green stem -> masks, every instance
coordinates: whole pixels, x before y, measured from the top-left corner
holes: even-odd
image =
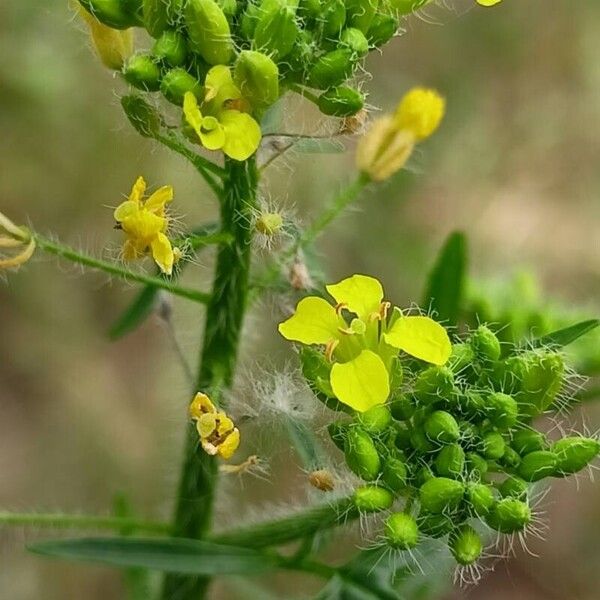
[[[254,158],[244,162],[226,160],[225,190],[221,206],[221,232],[231,234],[232,242],[220,246],[217,258],[212,294],[206,310],[204,339],[198,372],[196,389],[209,393],[214,401],[218,403],[220,392],[231,383],[236,363],[238,345],[247,301],[251,251],[251,216],[255,205],[258,177]],[[191,538],[204,538],[212,522],[213,501],[217,476],[217,460],[199,449],[197,430],[191,424],[187,431],[186,447],[176,505],[173,530],[175,536]],[[203,596],[209,582],[207,578],[177,575],[166,575],[161,598],[165,600],[197,600]]]
[[[128,281],[133,281],[150,285],[167,291],[174,295],[180,296],[199,303],[206,304],[210,301],[210,294],[172,284],[169,280],[141,273],[135,273],[116,264],[89,256],[67,246],[44,237],[36,232],[34,236],[38,248],[49,253],[93,269],[100,270]]]
[[[79,529],[112,530],[119,532],[123,530],[162,534],[169,534],[171,529],[170,525],[166,523],[140,520],[135,518],[123,517],[108,517],[88,515],[77,515],[57,513],[48,514],[44,513],[39,514],[23,513],[0,512],[0,525],[36,527],[45,527],[57,529]]]

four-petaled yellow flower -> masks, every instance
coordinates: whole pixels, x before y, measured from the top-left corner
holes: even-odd
[[[0,249],[3,251],[8,250],[9,257],[0,257],[0,269],[4,269],[17,268],[29,260],[32,256],[36,247],[36,242],[34,236],[24,227],[18,226],[2,213],[0,211]]]
[[[437,365],[444,365],[450,356],[451,344],[445,328],[430,318],[423,316],[404,316],[398,307],[391,309],[390,302],[384,302],[384,293],[380,282],[374,278],[357,274],[325,288],[334,299],[335,305],[320,297],[306,297],[299,302],[293,316],[279,325],[279,331],[287,339],[309,345],[325,345],[327,357],[335,361],[330,371],[330,383],[334,394],[341,402],[360,412],[367,410],[375,405],[385,403],[390,393],[389,372],[399,350],[424,361]]]
[[[257,150],[261,140],[261,132],[259,124],[248,114],[242,111],[247,105],[233,80],[230,69],[222,64],[210,69],[205,80],[205,96],[201,105],[193,92],[185,92],[183,107],[185,120],[195,133],[200,143],[209,150],[222,150],[228,157],[241,161],[246,160]]]
[[[197,392],[189,407],[189,415],[196,423],[196,427],[199,434],[202,447],[205,452],[212,456],[218,455],[225,459],[230,459],[239,446],[240,438],[239,430],[235,426],[232,420],[223,412],[218,411],[210,399],[205,393]]]
[[[168,227],[168,218],[165,210],[166,204],[173,200],[173,190],[171,186],[163,186],[157,190],[145,200],[146,182],[140,175],[133,186],[129,198],[115,209],[114,217],[120,227],[127,236],[123,249],[123,256],[125,260],[140,258],[150,252],[155,262],[164,273],[170,275],[175,261],[179,258],[180,252],[178,248],[173,248],[171,243],[166,234]]]

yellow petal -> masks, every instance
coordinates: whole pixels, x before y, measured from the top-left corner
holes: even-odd
[[[345,304],[349,311],[356,313],[359,318],[366,321],[373,312],[378,312],[384,295],[381,283],[375,278],[363,275],[357,274],[343,280],[336,284],[326,286],[327,291],[335,300],[339,304]]]
[[[216,413],[217,423],[217,433],[221,436],[234,429],[234,424],[231,418],[229,418],[226,414],[222,412]]]
[[[143,177],[139,176],[133,186],[129,196],[129,201],[139,204],[144,195],[146,188],[146,183]]]
[[[208,72],[205,79],[205,103],[204,107],[209,114],[218,114],[221,110],[225,102],[241,98],[241,93],[239,88],[234,84],[230,68],[224,65],[218,65],[211,68]]]
[[[438,127],[445,113],[445,100],[436,90],[425,88],[417,87],[412,89],[403,97],[398,106],[394,117],[396,126],[401,130],[407,130],[412,132],[418,141],[422,140],[430,136]]]
[[[492,6],[493,6],[499,3],[502,0],[476,0],[479,5],[487,7]]]
[[[151,243],[151,249],[153,258],[158,266],[166,275],[171,275],[174,261],[174,255],[170,241],[164,233],[158,233],[157,235]]]
[[[207,413],[212,413],[216,412],[216,408],[208,396],[202,392],[198,392],[195,396],[191,403],[189,407],[189,414],[191,418],[196,419],[200,418],[201,415]]]
[[[238,429],[234,428],[228,436],[218,445],[217,450],[218,454],[225,460],[229,459],[234,454],[238,447],[240,442],[240,433]]]
[[[197,430],[202,440],[208,437],[213,434],[217,426],[217,413],[206,413],[201,415],[197,420],[196,425]]]
[[[289,340],[296,341],[306,344],[326,344],[340,336],[339,327],[345,325],[336,312],[334,307],[325,300],[318,297],[306,297],[299,302],[294,315],[279,325],[278,329],[282,336]]]
[[[201,133],[201,128],[203,117],[198,105],[196,96],[191,92],[187,92],[184,94],[183,111],[186,122],[191,126],[200,138]]]
[[[173,190],[172,186],[163,186],[158,189],[149,197],[144,206],[148,210],[160,216],[164,216],[164,209],[166,204],[172,201],[173,197]]]
[[[119,205],[115,210],[113,214],[114,218],[117,222],[121,222],[125,219],[131,216],[140,210],[140,206],[138,202],[130,200],[127,200]]]
[[[207,116],[202,119],[202,123],[199,134],[202,145],[209,150],[218,150],[224,147],[226,139],[226,134],[224,129],[220,122],[215,117]]]
[[[344,363],[337,363],[333,365],[330,376],[330,382],[335,396],[343,403],[358,411],[363,412],[376,405],[385,403],[389,395],[389,376],[381,357],[369,350],[363,350],[354,360]]]
[[[131,237],[125,240],[123,247],[123,259],[127,261],[130,260],[134,260],[140,257],[144,254],[145,246],[141,244]]]
[[[225,143],[223,147],[224,153],[231,158],[240,161],[246,160],[258,149],[261,139],[261,130],[259,125],[250,115],[234,110],[226,110],[219,114],[219,120],[225,131]]]
[[[436,365],[444,365],[450,357],[451,349],[451,344],[446,330],[438,323],[429,317],[421,316],[408,316],[399,318],[393,325],[389,332],[384,335],[385,341],[390,345],[401,350],[414,357]]]

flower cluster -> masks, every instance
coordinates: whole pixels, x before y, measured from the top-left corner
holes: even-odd
[[[36,240],[26,228],[18,226],[2,213],[0,211],[0,248],[3,252],[8,250],[9,256],[0,257],[0,269],[6,269],[17,268],[29,260],[32,256],[36,247]]]
[[[322,350],[301,351],[302,370],[318,398],[344,416],[328,425],[331,440],[343,452],[347,466],[366,483],[354,492],[354,506],[361,512],[388,511],[383,532],[385,543],[396,550],[410,550],[426,537],[447,537],[451,552],[460,566],[474,565],[483,552],[482,526],[503,534],[518,534],[533,526],[531,487],[542,479],[567,477],[587,467],[600,451],[599,440],[574,434],[551,440],[534,426],[533,418],[560,408],[566,370],[562,354],[552,349],[516,349],[503,353],[498,337],[486,326],[480,326],[465,339],[451,342],[443,327],[425,316],[406,316],[385,302],[379,281],[359,274],[327,288],[337,305],[316,297],[303,298],[292,318],[280,325],[280,332],[289,339],[322,346]],[[395,512],[394,503],[401,498],[406,500],[403,512]]]

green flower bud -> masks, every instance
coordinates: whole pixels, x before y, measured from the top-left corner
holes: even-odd
[[[377,405],[364,412],[358,414],[356,418],[357,422],[361,425],[363,429],[371,434],[379,434],[385,431],[390,425],[392,421],[392,416],[387,406],[383,405]]]
[[[161,81],[160,89],[166,99],[175,104],[181,106],[186,92],[192,92],[197,98],[201,97],[203,89],[200,83],[190,74],[184,68],[175,68],[166,72]]]
[[[391,8],[392,8],[400,14],[402,15],[406,15],[414,12],[429,2],[431,0],[390,0],[389,3]]]
[[[399,394],[393,398],[389,405],[393,418],[399,421],[407,421],[412,417],[415,411],[415,405],[411,398],[404,394]]]
[[[393,495],[387,489],[375,486],[363,486],[356,489],[353,496],[354,505],[360,512],[377,512],[388,509],[392,506],[394,499]]]
[[[429,465],[423,465],[417,470],[414,476],[414,484],[416,487],[420,487],[428,481],[434,478],[435,475]]]
[[[499,487],[500,494],[505,498],[510,497],[523,501],[527,501],[528,487],[527,482],[520,478],[512,476],[510,476],[501,483]]]
[[[419,429],[413,429],[410,435],[410,442],[412,446],[417,452],[424,453],[428,453],[434,450],[435,448],[434,444],[430,441],[423,430]]]
[[[228,64],[234,56],[234,48],[228,21],[222,9],[214,0],[187,0],[185,7],[185,23],[189,38],[189,46],[192,51],[198,53],[210,65]]]
[[[495,362],[501,357],[501,348],[500,343],[497,337],[489,328],[484,325],[480,325],[475,331],[472,336],[470,342],[477,359],[483,362]]]
[[[518,475],[528,482],[535,482],[552,475],[556,469],[558,461],[557,457],[553,452],[541,450],[529,453],[523,457],[518,469]]]
[[[259,110],[264,110],[279,99],[279,71],[277,65],[265,54],[255,51],[244,50],[240,54],[236,62],[234,70],[234,79],[245,99],[249,101],[252,106]]]
[[[454,392],[454,373],[447,367],[432,366],[426,369],[419,374],[415,381],[414,388],[414,394],[417,399],[424,404],[431,404],[447,398]]]
[[[471,511],[476,515],[482,517],[487,515],[492,509],[496,501],[495,498],[493,488],[482,483],[468,482],[466,489],[466,493],[465,497]]]
[[[546,449],[546,441],[544,435],[538,431],[526,429],[522,429],[513,433],[511,444],[514,449],[522,456],[531,452]]]
[[[346,0],[347,14],[347,23],[351,26],[357,28],[366,34],[376,13],[379,2],[379,0]]]
[[[383,469],[382,478],[384,484],[390,489],[395,492],[405,489],[408,475],[407,469],[405,463],[397,458],[391,457],[385,460]]]
[[[100,22],[114,29],[125,29],[140,25],[139,15],[132,11],[128,5],[120,0],[78,0],[84,9],[96,18]]]
[[[284,0],[280,0],[263,14],[259,19],[254,32],[253,40],[255,48],[269,54],[277,62],[286,57],[292,50],[299,32],[299,28],[296,19],[295,12]]]
[[[321,13],[320,20],[323,24],[323,32],[326,37],[338,36],[346,21],[347,12],[346,7],[346,2],[343,0],[325,0],[322,15]]]
[[[514,449],[509,446],[506,446],[505,451],[503,455],[500,460],[502,465],[511,469],[515,469],[520,465],[521,461],[521,457]]]
[[[462,373],[473,364],[475,357],[474,351],[471,345],[467,343],[456,343],[452,345],[452,351],[448,362],[448,366],[454,374]]]
[[[411,439],[411,434],[409,430],[405,427],[399,427],[396,429],[396,433],[394,437],[394,444],[396,448],[403,451],[412,448]]]
[[[153,53],[156,58],[163,60],[170,65],[174,67],[180,66],[184,64],[187,56],[187,44],[184,36],[180,33],[174,30],[165,30],[156,41],[153,47]]]
[[[454,515],[424,513],[424,514],[419,515],[417,522],[420,533],[423,535],[434,538],[439,538],[449,533],[454,527]]]
[[[419,529],[417,523],[413,517],[405,513],[394,513],[385,521],[385,537],[388,544],[395,549],[406,550],[413,548],[418,544],[419,538]]]
[[[358,90],[345,86],[340,86],[330,89],[323,93],[318,99],[318,104],[319,108],[323,114],[340,117],[347,117],[355,114],[363,108],[364,104],[364,97]]]
[[[123,74],[127,82],[137,88],[147,91],[155,91],[159,90],[161,77],[160,70],[154,61],[152,57],[146,54],[136,54],[129,58],[123,69]]]
[[[531,521],[532,516],[531,511],[527,503],[513,498],[504,498],[497,502],[493,509],[487,517],[486,521],[490,527],[502,533],[512,533],[523,530]]]
[[[317,19],[321,16],[323,3],[319,0],[300,0],[299,5],[299,13],[304,17],[311,19]]]
[[[499,392],[495,392],[486,397],[487,415],[493,426],[501,430],[511,429],[517,423],[519,412],[519,408],[517,402],[509,395]]]
[[[434,412],[432,408],[428,406],[421,406],[415,410],[412,420],[413,426],[418,428],[423,426],[428,417]]]
[[[157,38],[166,30],[170,27],[177,25],[180,19],[183,8],[184,0],[143,0],[143,11],[142,9],[144,27],[152,37]],[[179,63],[173,66],[179,66]]]
[[[339,421],[331,422],[327,427],[329,435],[334,444],[341,450],[344,451],[345,450],[345,446],[347,434],[349,429],[349,425],[347,423],[343,423]]]
[[[580,436],[566,437],[560,440],[553,445],[552,450],[557,458],[557,463],[554,475],[558,477],[573,474],[583,469],[597,456],[600,451],[600,444],[597,440]]]
[[[367,38],[371,47],[377,48],[381,47],[394,37],[399,27],[398,19],[391,15],[381,14],[380,13],[375,15],[367,32]]]
[[[485,457],[490,460],[495,460],[499,459],[504,455],[506,444],[504,439],[501,434],[494,432],[484,435],[482,442],[482,450]]]
[[[472,565],[478,560],[482,552],[483,547],[481,538],[474,528],[469,525],[462,525],[457,532],[450,537],[449,547],[453,556],[458,563],[464,566]]]
[[[125,113],[131,124],[139,134],[145,137],[155,137],[160,133],[161,123],[161,118],[154,108],[150,105],[139,95],[128,95],[121,98],[121,104]]]
[[[474,423],[467,421],[459,421],[460,436],[460,440],[464,447],[471,447],[475,445],[479,437],[480,433],[478,427]]]
[[[476,391],[468,390],[459,397],[459,404],[461,411],[470,417],[482,417],[486,411],[486,404],[482,395]]]
[[[477,453],[473,452],[466,453],[467,464],[466,462],[468,472],[480,479],[487,473],[488,469],[488,463],[482,456]]]
[[[361,30],[351,27],[349,27],[343,31],[340,37],[340,42],[342,45],[347,47],[360,57],[365,56],[369,50],[369,44],[365,35]]]
[[[442,477],[434,477],[426,482],[420,487],[419,494],[422,509],[428,512],[435,513],[447,512],[457,508],[460,504],[463,498],[465,491],[465,486],[460,482],[455,480]]]
[[[325,89],[336,86],[342,83],[351,76],[356,64],[356,56],[351,50],[344,48],[331,51],[321,56],[310,69],[308,81],[310,86],[319,89]]]
[[[460,437],[460,430],[456,419],[448,412],[439,410],[432,413],[426,420],[424,425],[425,431],[429,439],[441,444],[456,442]]]
[[[445,477],[456,479],[461,478],[465,465],[465,453],[462,447],[458,444],[449,444],[441,449],[434,462],[435,468],[438,475]]]
[[[353,427],[348,430],[345,441],[345,453],[346,461],[350,469],[358,476],[367,481],[371,481],[377,478],[380,472],[381,464],[379,454],[373,441],[369,435],[364,431],[355,427]]]

